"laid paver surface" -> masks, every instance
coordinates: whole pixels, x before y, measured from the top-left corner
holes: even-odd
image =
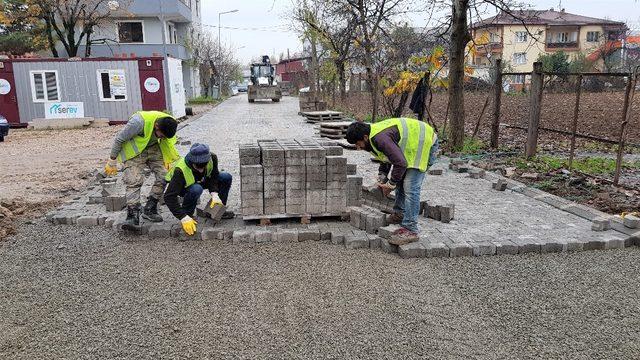
[[[602,239],[625,239],[624,235],[612,230],[604,232],[593,232],[589,221],[526,196],[509,190],[502,192],[493,190],[489,180],[468,178],[468,174],[461,174],[445,170],[442,176],[427,176],[423,188],[422,199],[440,205],[455,203],[455,220],[447,224],[423,218],[419,222],[424,240],[476,243],[510,241],[519,244],[580,241],[585,242]],[[220,159],[220,164],[237,179],[239,175],[238,154],[238,144],[261,139],[310,137],[315,135],[314,127],[297,114],[299,108],[295,98],[284,98],[281,103],[270,103],[248,104],[244,95],[230,99],[199,120],[191,123],[180,132],[180,136],[195,142],[207,142]],[[377,176],[378,165],[370,161],[370,155],[362,151],[344,151],[350,162],[357,164],[359,174],[363,176],[365,184],[371,184]],[[230,206],[239,209],[239,196],[232,196]],[[232,193],[239,194],[239,181],[234,181]],[[447,165],[443,160],[434,167],[446,169]],[[182,151],[189,151],[185,146]]]
[[[59,226],[40,220],[21,226],[19,233],[0,245],[0,359],[79,358],[394,358],[555,358],[582,359],[601,358],[634,359],[640,357],[640,304],[640,250],[635,247],[618,250],[508,256],[417,259],[400,259],[397,255],[362,249],[352,250],[322,242],[264,244],[251,246],[217,241],[187,241],[125,236],[105,227]],[[421,219],[425,233],[446,234],[448,229],[483,230],[489,236],[511,231],[540,238],[564,236],[559,223],[589,228],[586,221],[512,192],[492,194],[489,181],[466,179],[465,175],[450,174],[440,177],[428,177],[424,196],[440,203],[456,202],[456,219],[449,225]],[[238,208],[238,171],[237,144],[263,138],[311,136],[314,129],[297,116],[297,99],[285,97],[281,103],[247,104],[245,95],[232,98],[198,121],[192,122],[180,134],[185,140],[207,142],[221,159],[222,167],[236,176],[230,205]],[[358,170],[370,180],[377,169],[365,152],[347,152],[352,161],[362,165]],[[452,178],[463,186],[453,186]],[[483,216],[490,225],[483,227]]]

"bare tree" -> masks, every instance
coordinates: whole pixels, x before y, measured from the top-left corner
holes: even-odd
[[[235,51],[232,46],[224,44],[219,49],[217,39],[212,33],[205,31],[193,31],[185,44],[188,49],[193,53],[193,65],[198,66],[201,74],[200,78],[203,91],[207,96],[213,96],[213,89],[215,85],[218,85],[221,92],[226,95],[230,95],[230,86],[232,82],[242,80],[242,74],[240,62],[235,58]]]
[[[28,5],[33,11],[45,24],[47,39],[50,48],[54,56],[58,56],[56,45],[59,40],[69,57],[76,57],[81,46],[85,46],[84,57],[89,57],[91,53],[91,45],[97,43],[103,43],[111,39],[94,39],[93,35],[96,29],[110,17],[119,13],[125,15],[130,1],[119,1],[117,6],[111,0],[29,0]]]

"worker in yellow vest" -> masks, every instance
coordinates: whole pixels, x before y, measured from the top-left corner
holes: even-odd
[[[390,217],[390,222],[401,225],[388,242],[397,245],[402,245],[420,240],[417,220],[420,210],[420,200],[421,188],[426,171],[435,161],[438,144],[437,135],[429,124],[415,119],[405,118],[394,118],[371,124],[360,122],[354,122],[347,129],[346,138],[349,143],[355,144],[358,150],[365,150],[369,152],[381,162],[378,175],[378,185],[386,197],[395,190],[396,197],[394,208],[394,212]]]
[[[186,234],[192,236],[196,231],[197,223],[194,218],[194,213],[200,197],[206,188],[210,193],[212,201],[209,206],[214,207],[217,203],[226,205],[232,182],[231,174],[218,171],[218,157],[212,153],[206,144],[194,143],[185,158],[178,160],[167,174],[165,179],[169,183],[164,193],[165,203],[171,212],[181,223]],[[226,219],[234,218],[235,214],[231,211],[225,211],[221,218]]]
[[[143,211],[143,217],[154,222],[162,222],[162,218],[158,213],[157,208],[158,202],[164,190],[166,173],[170,166],[181,157],[175,147],[176,140],[177,122],[172,116],[160,111],[141,111],[132,115],[125,127],[115,138],[111,151],[110,158],[105,167],[105,171],[108,176],[113,176],[117,174],[117,161],[123,162],[123,180],[126,186],[127,219],[122,226],[123,230],[140,231],[140,191],[145,179],[144,172],[145,168],[149,168],[155,177],[150,193]]]

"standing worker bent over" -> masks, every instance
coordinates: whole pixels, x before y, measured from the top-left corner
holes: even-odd
[[[394,118],[371,124],[360,122],[353,123],[347,128],[346,138],[349,143],[355,144],[358,150],[367,150],[382,162],[379,168],[378,185],[386,197],[391,191],[396,190],[394,213],[391,217],[391,223],[401,223],[401,228],[395,232],[389,242],[396,245],[402,245],[419,240],[417,218],[420,211],[420,198],[421,188],[427,168],[435,162],[435,156],[438,146],[437,135],[429,124],[415,119],[405,118]],[[388,178],[392,166],[391,176]]]
[[[199,199],[205,188],[211,193],[212,200],[210,204],[212,208],[218,204],[226,205],[232,181],[231,173],[219,172],[217,156],[210,152],[208,145],[195,143],[191,148],[186,157],[177,161],[167,175],[166,179],[169,183],[164,194],[165,203],[174,216],[180,220],[184,231],[189,235],[193,235],[196,231],[196,222],[193,217]],[[234,212],[226,211],[221,218],[234,218]],[[181,205],[178,197],[183,197]]]
[[[154,174],[155,180],[143,212],[143,217],[154,222],[160,222],[164,219],[157,212],[157,205],[165,185],[165,176],[171,164],[181,157],[175,148],[176,139],[177,121],[168,114],[157,111],[141,111],[132,115],[124,129],[117,135],[111,150],[110,158],[104,170],[109,177],[117,174],[117,160],[123,162],[123,180],[126,186],[127,218],[121,229],[135,231],[140,230],[140,190],[145,180],[144,169],[149,168]]]

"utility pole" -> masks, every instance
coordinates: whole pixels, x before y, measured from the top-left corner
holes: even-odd
[[[218,70],[217,68],[218,76],[218,99],[222,98],[221,97],[222,83],[222,79],[220,69],[222,68],[222,64],[221,41],[221,15],[223,14],[234,13],[240,11],[237,9],[236,9],[228,11],[222,12],[219,13],[218,31]]]

